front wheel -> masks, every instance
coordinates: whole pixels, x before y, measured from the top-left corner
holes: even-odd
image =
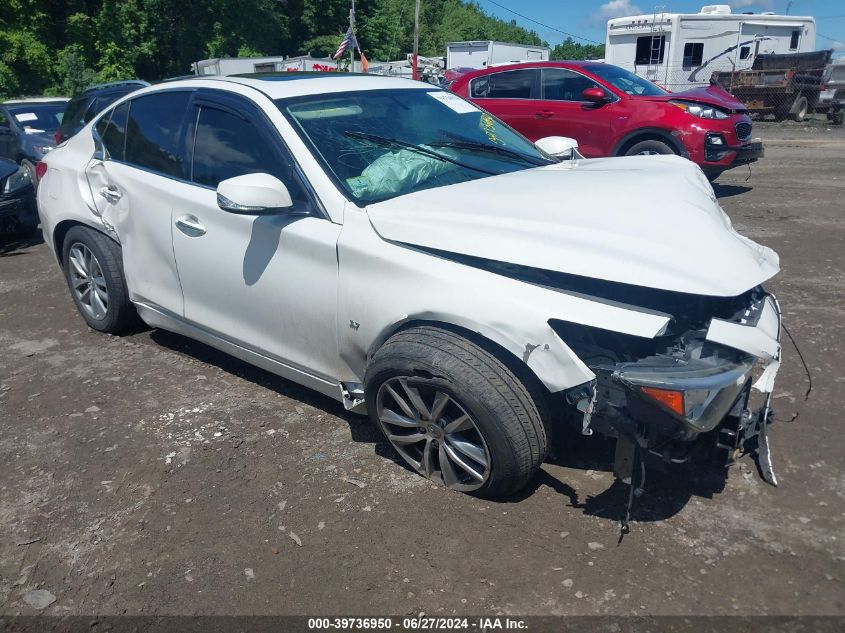
[[[419,474],[449,488],[488,498],[506,496],[519,490],[534,475],[547,454],[549,417],[542,388],[528,371],[518,377],[496,352],[473,342],[451,330],[428,326],[405,329],[390,338],[375,355],[367,371],[365,387],[369,415],[405,462]]]
[[[137,314],[129,299],[122,266],[122,253],[119,245],[101,233],[87,227],[77,226],[69,230],[63,242],[63,265],[66,278],[74,303],[87,324],[93,329],[108,333],[117,333],[137,323]]]
[[[653,139],[640,141],[629,148],[625,153],[626,156],[643,155],[661,155],[674,154],[676,153],[671,146],[664,142]]]

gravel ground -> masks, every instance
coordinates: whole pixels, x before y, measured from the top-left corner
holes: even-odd
[[[631,533],[618,545],[618,498],[609,492],[612,451],[603,441],[563,437],[550,461],[521,496],[506,502],[483,501],[434,487],[398,464],[367,420],[346,414],[336,403],[180,336],[144,329],[118,338],[90,332],[76,313],[61,275],[41,240],[0,245],[0,614],[25,614],[521,614],[677,615],[696,614],[845,615],[845,444],[836,393],[845,388],[842,358],[845,353],[845,132],[820,125],[758,124],[756,132],[766,142],[766,158],[752,168],[725,173],[715,190],[739,231],[779,251],[783,270],[770,286],[780,297],[788,325],[812,373],[812,393],[795,349],[787,343],[775,397],[778,422],[771,432],[779,488],[764,485],[747,459],[731,469],[726,483],[694,476],[683,469],[651,477]]]

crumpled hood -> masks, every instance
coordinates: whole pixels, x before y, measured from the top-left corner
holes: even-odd
[[[713,85],[709,85],[705,87],[697,87],[689,90],[678,92],[673,92],[665,95],[644,97],[636,97],[639,99],[654,101],[659,101],[682,100],[696,102],[714,106],[734,112],[747,112],[747,106],[719,86]]]
[[[18,164],[10,160],[0,158],[0,181],[1,181],[18,170]]]
[[[774,276],[779,270],[777,253],[735,233],[700,168],[677,156],[645,156],[570,161],[546,167],[541,167],[413,193],[369,206],[366,211],[375,230],[384,239],[421,247],[616,282],[708,296],[736,296]]]

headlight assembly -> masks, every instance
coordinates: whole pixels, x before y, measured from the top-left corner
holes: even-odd
[[[706,119],[727,119],[729,114],[715,107],[706,105],[682,101],[671,101],[670,103],[675,106],[696,117]]]
[[[7,178],[3,187],[2,191],[5,195],[22,189],[31,184],[31,179],[29,171],[23,167],[19,167],[18,170]]]

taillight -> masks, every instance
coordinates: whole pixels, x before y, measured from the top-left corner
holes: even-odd
[[[54,137],[56,144],[57,145],[61,143],[62,141],[62,135],[61,133],[58,129],[55,133]]]
[[[37,180],[41,180],[46,173],[48,168],[46,162],[38,161],[35,166],[35,171]]]

